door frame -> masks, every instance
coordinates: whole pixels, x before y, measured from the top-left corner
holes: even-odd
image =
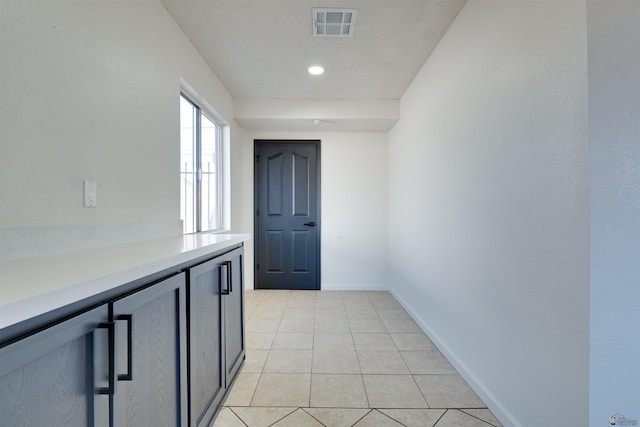
[[[258,218],[259,194],[258,190],[259,186],[258,181],[259,176],[258,165],[258,144],[266,143],[291,144],[312,144],[316,146],[316,173],[317,187],[316,194],[317,210],[316,214],[317,222],[316,226],[318,235],[316,241],[316,280],[317,286],[315,290],[321,290],[321,227],[322,223],[321,218],[321,139],[254,139],[254,180],[253,184],[254,202],[253,211],[254,233],[254,254],[254,276],[253,285],[254,289],[259,289],[257,266],[259,258],[259,227]]]

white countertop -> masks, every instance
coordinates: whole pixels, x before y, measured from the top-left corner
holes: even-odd
[[[94,249],[58,255],[10,261],[0,263],[0,330],[45,313],[115,288],[172,267],[243,242],[249,239],[248,234],[192,234],[117,246]]]

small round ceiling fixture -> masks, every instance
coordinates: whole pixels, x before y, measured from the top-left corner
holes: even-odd
[[[308,67],[308,72],[313,75],[320,75],[324,73],[324,69],[322,66],[316,65],[311,65],[313,66]]]

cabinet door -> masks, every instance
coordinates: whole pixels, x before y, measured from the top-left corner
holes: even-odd
[[[223,299],[225,320],[225,348],[226,384],[228,388],[241,367],[245,357],[244,324],[244,301],[243,256],[242,249],[238,249],[229,254],[230,260],[225,262],[228,285],[228,294],[225,294]]]
[[[224,396],[225,386],[222,346],[223,341],[222,332],[222,312],[221,277],[223,260],[217,258],[189,269],[189,343],[190,389],[190,427],[195,427],[199,425],[207,426],[210,422]]]
[[[112,306],[114,321],[116,325],[116,364],[117,382],[114,397],[113,414],[116,426],[188,426],[187,418],[186,315],[186,292],[185,273],[164,280],[114,302]]]
[[[108,343],[113,341],[113,325],[108,323],[108,307],[105,305],[74,317],[0,349],[0,423],[4,426],[109,426],[109,394],[113,388],[113,379],[110,375],[109,366],[113,358]]]

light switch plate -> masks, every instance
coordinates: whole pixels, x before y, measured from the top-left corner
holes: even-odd
[[[96,207],[97,203],[97,183],[85,180],[83,182],[83,190],[84,195],[83,199],[84,207],[91,208]]]

